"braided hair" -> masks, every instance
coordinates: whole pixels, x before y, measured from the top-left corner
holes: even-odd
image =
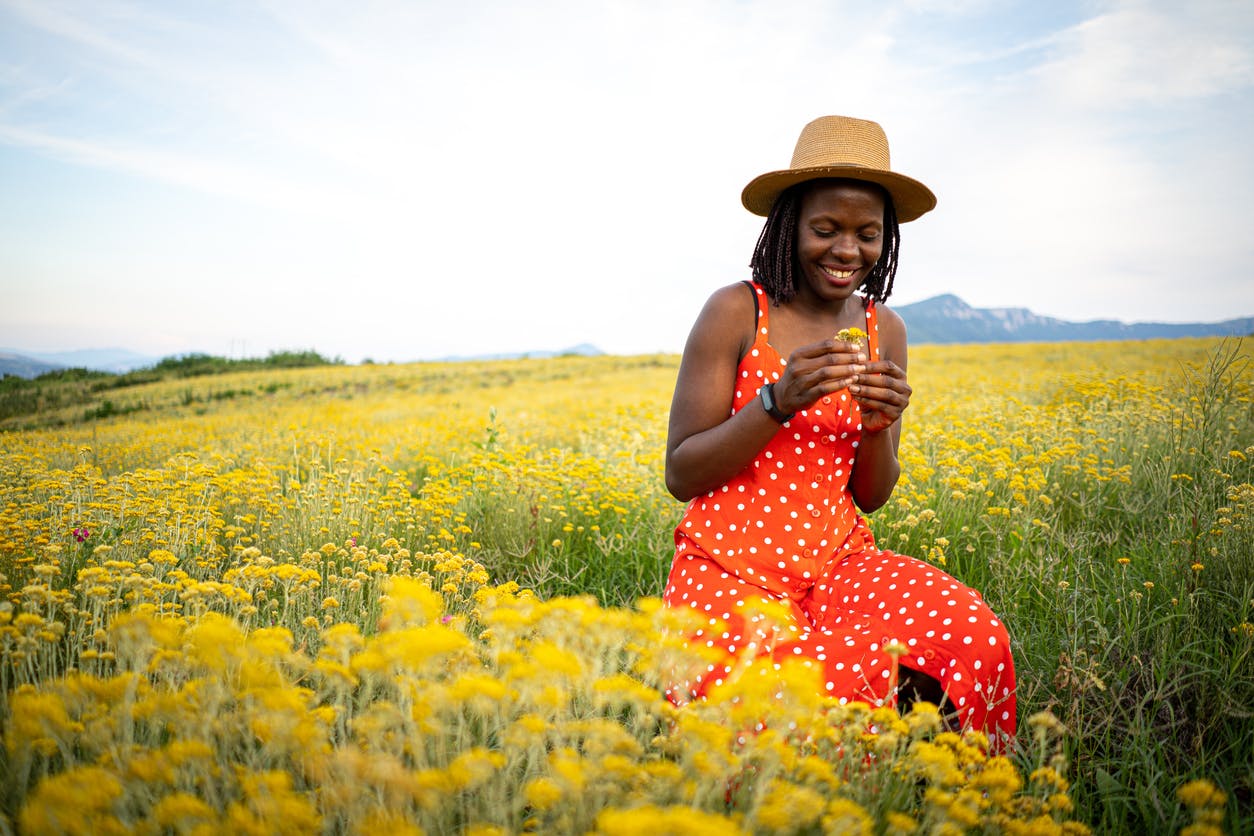
[[[756,244],[750,264],[754,281],[762,286],[770,299],[777,304],[791,300],[797,292],[800,268],[795,251],[802,199],[815,184],[834,182],[829,179],[805,181],[786,188],[775,201]],[[879,186],[884,202],[883,247],[880,257],[860,289],[873,300],[883,303],[891,294],[896,271],[900,238],[898,221],[891,196]]]

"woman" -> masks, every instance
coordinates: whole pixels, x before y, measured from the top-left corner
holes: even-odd
[[[935,198],[925,185],[891,170],[886,135],[875,122],[830,115],[808,124],[800,135],[790,168],[761,175],[746,186],[741,200],[751,212],[768,217],[751,262],[754,280],[721,288],[710,297],[687,340],[672,404],[666,459],[667,489],[689,505],[675,533],[676,551],[663,599],[671,607],[692,607],[709,620],[692,639],[722,651],[724,658],[667,691],[675,703],[697,698],[731,674],[740,653],[804,659],[821,666],[827,694],[879,705],[922,699],[943,705],[955,722],[1008,740],[1015,730],[1015,679],[1006,630],[976,592],[925,562],[879,549],[859,510],[870,513],[888,501],[900,473],[897,457],[902,414],[910,402],[905,327],[900,317],[881,304],[893,289],[900,222],[913,220],[935,207]],[[783,602],[791,616],[772,640],[754,629],[754,602]],[[865,346],[834,336],[854,327],[869,335]],[[891,655],[902,647],[900,684],[894,691]]]

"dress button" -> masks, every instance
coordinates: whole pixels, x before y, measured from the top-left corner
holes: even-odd
[[[813,549],[809,548],[805,548],[802,552],[803,557],[808,559],[813,558],[814,554]]]
[[[812,516],[816,518],[820,517],[823,514],[819,508],[813,508],[811,511]]]
[[[821,401],[825,404],[830,404],[831,400],[830,396],[824,396]]]

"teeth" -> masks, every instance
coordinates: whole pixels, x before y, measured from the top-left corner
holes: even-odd
[[[841,278],[847,278],[852,276],[856,272],[852,270],[848,271],[837,271],[824,267],[825,272],[834,277]]]

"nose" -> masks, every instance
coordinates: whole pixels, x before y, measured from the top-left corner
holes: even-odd
[[[832,242],[830,250],[834,256],[843,261],[851,261],[857,258],[859,251],[855,235],[850,234],[840,234],[835,236]]]

